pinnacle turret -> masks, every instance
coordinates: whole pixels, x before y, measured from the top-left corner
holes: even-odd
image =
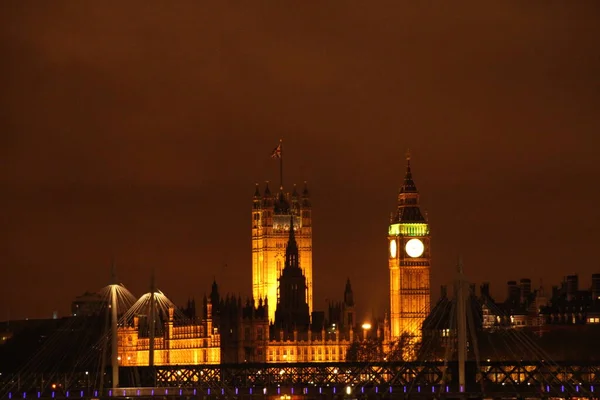
[[[254,199],[260,199],[262,197],[260,193],[259,186],[259,185],[257,182],[256,184],[254,196]]]

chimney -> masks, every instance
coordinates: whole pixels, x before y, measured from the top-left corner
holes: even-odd
[[[519,302],[520,298],[520,289],[517,285],[517,281],[508,281],[507,284],[508,293],[507,300],[512,303],[516,303]]]
[[[480,292],[482,297],[490,297],[489,288],[489,284],[488,282],[484,282],[480,287]]]
[[[521,303],[525,303],[529,298],[531,294],[531,280],[527,278],[524,278],[520,280],[520,287]]]
[[[566,277],[567,300],[568,301],[573,301],[578,290],[578,275],[570,275]]]

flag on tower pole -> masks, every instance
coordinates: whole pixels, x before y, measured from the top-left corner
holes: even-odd
[[[282,146],[281,141],[278,146],[274,149],[271,155],[272,158],[281,158],[282,156]]]
[[[280,139],[280,141],[278,145],[273,151],[270,158],[274,158],[279,159],[280,165],[280,187],[282,190],[283,186],[283,170],[282,143],[282,139]]]

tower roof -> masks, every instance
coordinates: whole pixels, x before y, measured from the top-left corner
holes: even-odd
[[[410,161],[410,155],[408,152],[406,157],[407,161],[407,166],[404,181],[398,195],[398,205],[397,212],[394,219],[394,222],[407,223],[425,223],[426,221],[421,212],[419,206],[419,196],[417,188],[412,176]]]
[[[264,192],[265,197],[266,196],[270,196],[271,194],[271,192],[269,188],[269,183],[267,180],[266,185]]]
[[[412,176],[410,161],[410,155],[408,152],[406,157],[407,161],[407,167],[405,176],[403,184],[400,190],[400,193],[416,193],[418,192]]]
[[[419,206],[406,206],[402,207],[399,207],[398,212],[396,218],[397,222],[404,223],[425,223],[426,221],[421,212]]]

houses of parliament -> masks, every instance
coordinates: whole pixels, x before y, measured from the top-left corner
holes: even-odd
[[[252,201],[251,222],[252,266],[252,298],[247,299],[220,293],[217,282],[213,282],[209,296],[205,296],[197,311],[194,300],[179,310],[171,309],[159,316],[158,330],[153,340],[153,365],[185,365],[254,362],[333,362],[349,360],[352,346],[370,339],[379,342],[383,351],[391,351],[402,337],[416,344],[421,338],[421,327],[430,310],[430,235],[428,223],[419,209],[419,194],[412,176],[410,157],[407,157],[406,173],[398,194],[397,206],[390,219],[387,236],[390,301],[388,314],[367,324],[358,323],[355,313],[355,301],[350,280],[340,283],[340,301],[329,303],[327,312],[313,309],[312,210],[310,195],[306,182],[300,192],[294,187],[290,194],[281,187],[274,194],[267,184],[262,191],[257,185]],[[118,328],[119,363],[124,366],[149,366],[150,338],[147,318],[137,315],[132,322]],[[183,320],[175,318],[176,312],[187,316]]]

